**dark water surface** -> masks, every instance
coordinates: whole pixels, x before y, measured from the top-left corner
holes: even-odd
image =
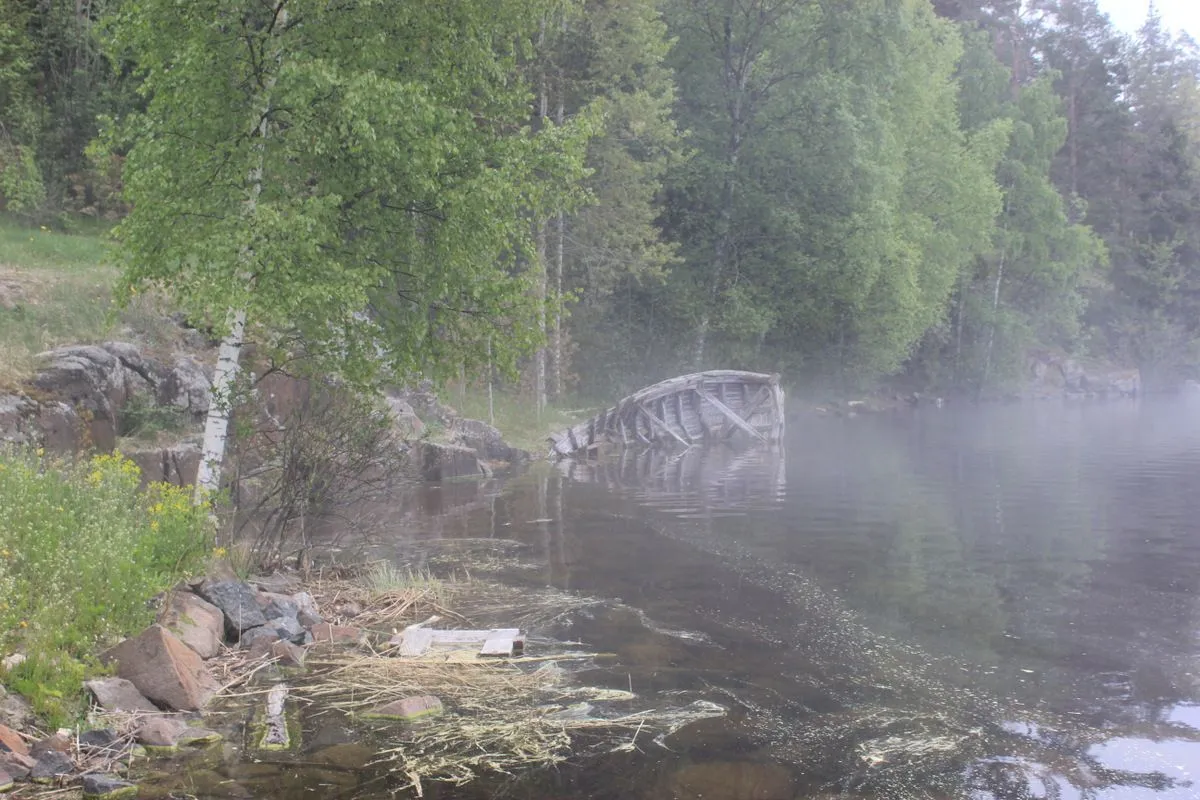
[[[629,678],[642,695],[696,688],[730,709],[728,719],[700,723],[640,757],[588,765],[509,788],[523,797],[815,797],[844,793],[868,797],[1200,798],[1200,407],[1146,403],[1081,406],[1011,406],[847,419],[793,420],[785,454],[695,452],[676,459],[628,459],[624,465],[564,468],[567,478],[525,476],[464,529],[467,535],[499,535],[524,542],[541,569],[517,579],[613,598],[645,613],[654,631],[617,615],[577,621],[573,634],[596,648],[619,654],[614,686]]]
[[[444,486],[415,523],[423,538],[494,537],[519,541],[529,568],[506,572],[504,580],[620,600],[620,605],[575,617],[565,634],[616,657],[613,666],[582,676],[593,683],[632,689],[650,702],[684,689],[728,708],[727,716],[696,723],[660,743],[642,742],[638,753],[607,756],[519,779],[426,790],[429,797],[604,798],[692,798],[754,800],[785,798],[1068,798],[1181,800],[1200,797],[1200,405],[1133,403],[1070,407],[1056,405],[947,409],[853,419],[807,418],[790,421],[786,452],[693,451],[674,458],[651,457],[533,472],[449,514],[435,514],[475,488]]]

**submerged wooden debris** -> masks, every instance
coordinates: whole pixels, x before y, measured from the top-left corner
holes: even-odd
[[[437,630],[416,626],[411,626],[392,637],[388,642],[389,646],[398,648],[398,656],[409,658],[419,658],[429,653],[444,650],[469,650],[482,657],[509,657],[523,653],[524,640],[519,629],[514,628],[481,630]]]
[[[579,454],[590,455],[606,444],[619,446],[688,447],[706,442],[725,441],[741,437],[760,444],[782,440],[784,428],[784,394],[777,375],[731,370],[718,370],[679,376],[640,390],[588,420],[550,437],[550,457],[559,458]]]
[[[732,510],[780,501],[786,494],[786,454],[783,445],[779,444],[749,448],[710,447],[671,451],[649,448],[638,450],[627,448],[609,458],[597,459],[563,458],[556,465],[556,469],[572,482],[596,484],[618,493],[635,496],[642,502],[667,505],[676,509]]]

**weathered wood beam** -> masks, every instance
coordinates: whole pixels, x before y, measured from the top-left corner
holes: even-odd
[[[668,434],[685,447],[690,447],[690,443],[685,440],[669,426],[655,415],[643,405],[639,404],[640,409],[652,427],[657,427]]]
[[[672,427],[672,431],[676,433],[677,437],[685,441],[685,446],[690,447],[694,442],[687,430],[682,413],[682,407],[679,403],[680,392],[676,392],[673,396],[676,402],[677,423],[677,427]],[[667,409],[667,400],[665,396],[660,399],[660,416],[665,425],[668,418]]]
[[[704,391],[697,390],[697,394],[704,400],[710,403],[728,419],[732,423],[740,428],[759,441],[765,443],[766,441],[762,434],[745,421],[735,412],[724,403]]]
[[[739,416],[748,423],[754,413],[763,402],[771,397],[771,392],[769,387],[763,386],[747,404],[740,411]],[[722,438],[728,440],[737,429],[731,426],[724,434]]]
[[[680,429],[687,440],[689,444],[694,443],[694,439],[688,430],[685,414],[684,392],[677,392],[674,396],[675,400],[676,412]]]

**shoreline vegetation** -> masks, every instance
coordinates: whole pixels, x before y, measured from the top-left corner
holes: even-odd
[[[141,489],[138,466],[115,452],[72,461],[31,450],[0,449],[0,619],[0,657],[20,656],[2,673],[4,685],[28,699],[34,711],[54,728],[74,721],[84,711],[82,680],[99,670],[98,650],[138,631],[154,620],[153,598],[204,566],[213,553],[206,511],[192,506],[187,490],[160,482]]]
[[[29,537],[5,534],[0,606],[23,619],[3,638],[3,683],[30,700],[35,717],[15,732],[0,721],[0,738],[17,736],[25,754],[13,751],[11,737],[0,748],[0,772],[25,770],[39,785],[23,784],[16,797],[80,786],[92,797],[98,775],[121,791],[141,784],[196,789],[225,741],[240,742],[250,756],[337,762],[348,771],[402,777],[391,789],[421,794],[427,781],[466,782],[485,775],[551,766],[568,758],[629,750],[695,720],[724,713],[711,703],[649,708],[632,692],[579,682],[575,675],[604,665],[605,656],[544,635],[575,612],[603,601],[550,590],[530,591],[481,578],[442,578],[380,562],[328,566],[303,575],[293,571],[239,579],[224,551],[197,548],[206,519],[188,504],[179,487],[137,488],[137,467],[119,455],[99,456],[73,464],[9,450],[0,462],[0,502],[22,530],[67,531],[66,526],[41,523],[55,515],[104,523],[79,527],[79,542],[54,569],[46,560],[64,541],[47,537],[43,553]],[[158,619],[192,648],[204,621],[205,598],[228,601],[240,591],[270,616],[274,608],[289,609],[307,623],[302,648],[276,635],[264,637],[228,626],[241,614],[223,603],[214,635],[226,642],[204,656],[204,678],[215,686],[196,714],[180,714],[157,698],[158,710],[141,696],[115,701],[83,679],[126,670],[127,664],[112,645]],[[526,632],[538,631],[522,652],[499,658],[480,657],[477,644],[442,647],[405,655],[396,634],[416,627],[457,629],[517,621]],[[327,729],[334,722],[353,730],[351,743],[312,751],[304,740],[314,718]],[[61,599],[54,604],[29,587],[39,573]],[[71,592],[60,586],[64,570],[81,577]],[[273,701],[280,739],[268,743]],[[51,751],[59,771],[38,776]],[[132,648],[138,658],[149,657],[141,644]],[[412,702],[431,704],[413,713]],[[282,621],[269,616],[266,628]]]

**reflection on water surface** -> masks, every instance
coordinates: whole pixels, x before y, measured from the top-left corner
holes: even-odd
[[[1066,407],[1051,405],[932,410],[901,416],[793,420],[785,452],[698,451],[540,469],[496,491],[443,487],[442,491],[477,495],[439,515],[406,515],[397,527],[434,541],[491,538],[518,542],[523,568],[498,560],[507,580],[614,600],[575,615],[560,633],[617,656],[616,664],[586,678],[652,698],[687,689],[729,708],[728,716],[698,723],[659,745],[522,779],[435,790],[438,797],[750,798],[1150,798],[1166,800],[1200,797],[1200,701],[1197,597],[1200,577],[1200,408],[1145,403]],[[384,552],[408,557],[412,547],[397,539]]]

